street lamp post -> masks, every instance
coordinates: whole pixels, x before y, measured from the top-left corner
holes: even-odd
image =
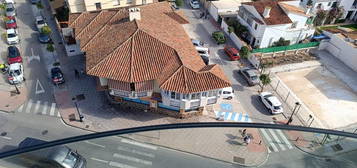
[[[293,118],[292,118],[294,114],[297,110],[297,108],[300,104],[301,103],[297,102],[296,101],[295,106],[291,115],[287,123],[285,124],[288,125],[292,122]]]
[[[16,94],[20,94],[21,93],[18,88],[16,84],[14,84],[16,90]]]
[[[77,103],[76,98],[72,98],[72,99],[74,102],[77,112],[79,116],[79,121],[82,122],[83,122],[83,120],[84,116],[82,115],[81,114],[78,108],[78,107]]]

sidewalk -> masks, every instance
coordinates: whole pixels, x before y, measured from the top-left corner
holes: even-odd
[[[0,111],[7,112],[13,112],[27,100],[27,91],[26,87],[22,86],[18,86],[18,88],[20,92],[20,94],[17,94],[16,91],[15,87],[9,84],[3,83],[1,80],[0,82]]]

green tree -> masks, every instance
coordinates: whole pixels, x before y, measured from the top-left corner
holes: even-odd
[[[51,52],[55,52],[53,51],[55,50],[53,44],[50,43],[46,45],[48,46],[46,47],[47,51]]]
[[[285,40],[285,39],[281,37],[278,41],[274,42],[272,46],[276,47],[279,46],[286,46],[290,45],[290,40]]]
[[[331,8],[330,12],[329,10],[327,17],[326,15],[326,19],[325,23],[329,23],[327,24],[333,23],[331,24],[335,23],[336,19],[337,19],[341,18],[344,12],[344,8],[343,7],[339,7],[335,6],[336,7]]]
[[[250,51],[249,50],[247,46],[243,46],[243,48],[242,46],[239,52],[239,55],[243,58],[247,59]]]
[[[50,27],[48,26],[44,26],[41,28],[41,32],[47,35],[51,34],[52,31]]]
[[[263,92],[265,86],[271,83],[271,80],[268,74],[262,74],[262,76],[261,74],[259,78],[261,82],[261,86],[260,84],[261,88],[261,91],[259,92]]]
[[[183,0],[176,0],[175,2],[177,6],[181,7],[182,5],[183,7]]]
[[[42,6],[41,2],[40,2],[36,4],[37,8],[42,9],[43,9],[43,4]]]

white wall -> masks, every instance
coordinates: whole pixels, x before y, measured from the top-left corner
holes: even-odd
[[[340,5],[341,7],[342,5],[344,9],[344,13],[342,17],[340,18],[345,19],[350,19],[345,17],[347,16],[347,15],[349,11],[357,11],[357,8],[352,7],[352,6],[354,2],[354,0],[341,0]]]
[[[323,44],[318,48],[320,49],[324,49],[328,51],[337,58],[339,59],[352,69],[356,71],[357,73],[357,48],[356,48],[347,42],[343,39],[334,34],[324,31],[324,34],[330,37],[330,40],[327,42],[323,42]]]
[[[218,9],[213,5],[212,4],[209,8],[209,12],[212,17],[213,17],[215,21],[218,21]]]
[[[239,49],[243,46],[246,46],[247,44],[238,38],[233,32],[231,33],[228,32],[228,25],[224,22],[226,21],[222,21],[221,27],[223,30],[229,37],[234,43],[237,48]]]

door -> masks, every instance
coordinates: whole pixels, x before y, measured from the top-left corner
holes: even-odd
[[[218,16],[218,21],[217,21],[220,26],[222,23],[222,17],[220,16]]]

